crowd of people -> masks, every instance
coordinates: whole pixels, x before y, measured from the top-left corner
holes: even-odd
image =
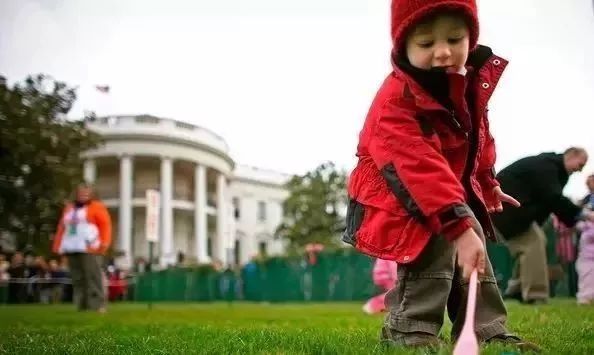
[[[41,255],[35,255],[31,250],[6,253],[0,253],[0,304],[7,303],[14,304],[31,303],[52,304],[73,302],[73,290],[69,263],[67,256],[60,256],[53,258],[47,258]],[[130,272],[117,268],[112,260],[102,267],[102,283],[103,291],[109,301],[123,300],[128,299],[127,295],[130,282]]]
[[[47,259],[42,256],[36,256],[30,252],[23,252],[17,251],[10,256],[7,254],[0,254],[0,287],[4,288],[5,292],[3,293],[4,301],[10,303],[55,303],[66,302],[72,299],[72,290],[70,284],[70,276],[68,262],[67,258],[62,257],[53,259]]]

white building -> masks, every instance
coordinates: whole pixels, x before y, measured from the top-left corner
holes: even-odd
[[[102,135],[104,142],[99,148],[85,153],[84,179],[95,184],[97,193],[109,208],[113,223],[114,249],[123,253],[122,261],[129,266],[138,257],[148,258],[149,247],[145,237],[146,189],[160,190],[160,237],[154,251],[162,266],[174,264],[178,253],[182,252],[188,260],[204,264],[217,259],[225,264],[237,261],[243,264],[260,251],[271,255],[284,252],[284,244],[275,238],[275,231],[282,218],[282,201],[289,195],[283,185],[291,176],[275,172],[237,165],[229,155],[229,148],[223,139],[207,129],[186,123],[147,115],[103,117],[87,121],[87,128]]]

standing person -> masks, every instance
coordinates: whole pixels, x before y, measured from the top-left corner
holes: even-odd
[[[363,311],[368,314],[373,314],[380,313],[385,311],[385,297],[388,291],[395,286],[397,279],[397,262],[390,260],[385,260],[377,258],[374,263],[372,273],[373,283],[381,292],[380,294],[373,297],[366,302],[363,307]]]
[[[594,210],[594,174],[592,174],[588,176],[586,181],[586,185],[588,189],[588,194],[582,199],[581,203],[582,207],[586,207],[590,209],[590,210]]]
[[[578,287],[577,298],[578,304],[591,304],[594,300],[594,222],[582,222],[584,221],[578,223],[577,227],[582,231],[580,240],[578,256],[576,263],[576,267],[578,276]]]
[[[387,316],[381,332],[381,339],[388,344],[407,347],[440,345],[439,334],[446,308],[453,323],[451,339],[455,341],[460,334],[464,320],[469,276],[473,269],[478,269],[480,282],[476,318],[476,333],[480,342],[501,342],[527,348],[535,346],[509,334],[506,325],[507,312],[485,251],[485,237],[495,238],[488,211],[501,211],[503,202],[518,203],[503,192],[494,177],[495,149],[494,140],[489,131],[487,104],[507,64],[487,47],[477,45],[479,26],[476,2],[472,0],[392,0],[393,70],[385,80],[372,104],[360,135],[357,149],[358,163],[349,178],[348,192],[350,197],[346,230],[342,239],[369,255],[398,262],[398,278],[396,286],[386,294]]]
[[[562,192],[571,174],[582,170],[589,157],[583,148],[573,147],[566,150],[563,154],[545,153],[520,159],[499,172],[497,178],[502,188],[520,201],[521,207],[514,209],[506,209],[501,213],[493,215],[494,224],[501,237],[505,239],[510,252],[516,259],[514,270],[505,293],[505,297],[516,298],[528,303],[546,303],[549,297],[549,279],[546,252],[546,237],[541,227],[551,213],[557,216],[560,221],[568,227],[573,227],[582,216],[594,219],[593,212],[582,213],[582,208],[564,196]]]
[[[105,313],[105,295],[102,270],[103,256],[110,246],[111,242],[111,218],[104,204],[94,197],[92,186],[86,184],[82,184],[77,187],[75,200],[65,207],[54,238],[53,247],[54,253],[67,255],[74,292],[74,297],[79,310],[91,310]]]
[[[9,276],[8,293],[8,303],[27,303],[27,285],[24,281],[28,276],[24,256],[22,252],[17,251],[12,256],[10,265],[7,270]]]
[[[62,302],[64,291],[64,280],[66,276],[65,271],[61,270],[57,260],[53,259],[49,261],[49,273],[52,280],[51,285],[51,298],[50,296],[51,303],[58,303]]]

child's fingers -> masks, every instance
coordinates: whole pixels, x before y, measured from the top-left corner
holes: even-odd
[[[515,207],[520,207],[521,203],[511,196],[504,193],[503,192],[500,196],[500,200],[508,203]]]
[[[464,280],[468,280],[469,279],[472,272],[473,267],[469,264],[464,264],[463,269],[463,278]]]
[[[479,274],[484,274],[486,265],[486,256],[484,251],[481,252],[480,251],[477,257],[477,263],[476,267]]]
[[[465,279],[470,276],[467,276],[467,264],[460,258],[458,258],[458,266],[461,271],[462,269],[462,275],[463,279]]]

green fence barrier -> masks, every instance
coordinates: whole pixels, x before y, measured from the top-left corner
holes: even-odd
[[[221,293],[217,288],[221,274],[215,272],[209,268],[190,269],[175,268],[166,270],[141,274],[136,277],[136,283],[134,287],[135,300],[140,301],[210,301],[222,298]]]
[[[232,271],[218,272],[206,267],[198,269],[184,268],[177,268],[137,275],[133,290],[135,300],[144,302],[175,301],[212,301],[221,300],[232,301],[238,299],[257,302],[316,301],[336,301],[361,300],[373,296],[376,291],[371,279],[373,260],[353,250],[345,250],[336,252],[320,253],[314,265],[310,265],[304,258],[271,258],[259,263],[252,263],[246,266],[238,274]]]
[[[8,301],[8,284],[0,284],[0,305],[2,304],[6,304]]]
[[[487,242],[487,252],[493,268],[494,276],[496,277],[499,287],[502,292],[506,289],[508,281],[511,277],[514,263],[514,261],[508,250],[504,245],[496,243],[491,242]]]
[[[247,264],[241,271],[235,272],[228,270],[224,272],[217,272],[208,267],[194,268],[177,268],[138,275],[134,287],[135,300],[140,301],[233,301],[238,299],[256,302],[344,301],[365,300],[378,293],[371,278],[373,259],[357,252],[352,248],[331,252],[322,252],[317,257],[316,264],[310,265],[305,258],[271,258],[261,262]],[[505,246],[488,242],[487,249],[499,286],[502,291],[507,287],[507,283],[511,276],[514,262]],[[557,288],[570,288],[572,280],[568,277],[567,285],[559,284]],[[561,295],[572,295],[569,291],[557,293]],[[554,245],[554,239],[548,241]],[[566,273],[571,274],[569,268]]]

